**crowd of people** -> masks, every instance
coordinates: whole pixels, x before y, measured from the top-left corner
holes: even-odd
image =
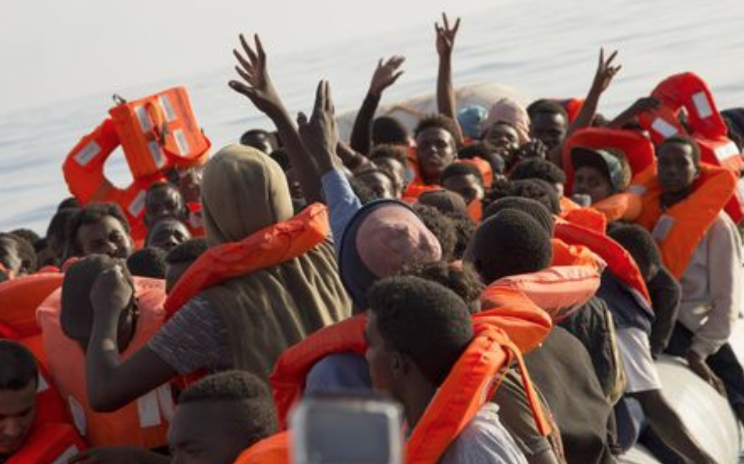
[[[655,360],[664,353],[683,358],[691,370],[727,399],[738,421],[744,422],[744,371],[728,341],[741,307],[741,239],[736,225],[744,216],[744,203],[737,190],[742,129],[735,118],[721,116],[705,83],[693,73],[673,76],[612,120],[596,112],[601,97],[620,70],[617,53],[600,54],[596,74],[584,99],[538,99],[525,108],[506,97],[487,107],[457,105],[452,60],[460,23],[443,16],[434,34],[439,62],[436,89],[437,114],[423,117],[412,131],[393,117],[375,115],[384,93],[403,73],[404,57],[379,60],[348,140],[339,137],[330,83],[318,83],[312,114],[293,118],[272,82],[266,52],[257,34],[234,49],[238,77],[228,87],[246,98],[274,124],[276,131],[248,130],[237,143],[218,150],[209,160],[149,185],[144,202],[144,240],[134,240],[125,205],[64,199],[42,238],[26,228],[0,234],[0,463],[33,464],[197,463],[208,464],[289,463],[293,434],[287,415],[304,396],[383,393],[402,405],[406,463],[607,464],[641,442],[663,463],[722,464],[700,445],[664,394]]]

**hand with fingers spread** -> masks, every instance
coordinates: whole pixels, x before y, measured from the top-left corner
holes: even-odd
[[[238,62],[235,69],[244,81],[233,80],[229,82],[229,86],[237,92],[249,98],[258,109],[270,116],[283,110],[283,106],[270,78],[267,67],[267,58],[258,34],[254,35],[255,49],[250,46],[242,33],[240,39],[243,53],[233,48],[233,53]]]
[[[299,134],[306,149],[315,161],[316,167],[321,176],[327,172],[334,169],[339,163],[336,153],[336,149],[339,139],[338,130],[335,118],[335,110],[331,96],[329,83],[323,79],[319,84],[316,93],[316,98],[313,112],[309,121],[305,115],[301,113],[298,118]]]
[[[370,84],[368,93],[377,97],[380,97],[384,90],[394,84],[403,73],[404,71],[399,69],[405,60],[405,57],[399,56],[394,56],[384,62],[382,58],[379,61],[376,69],[374,73]]]
[[[436,39],[436,46],[438,54],[442,57],[452,56],[451,55],[453,49],[456,37],[460,24],[460,19],[459,17],[451,28],[446,14],[442,13],[443,24],[441,25],[437,22],[435,22]]]
[[[613,62],[619,52],[613,51],[607,59],[604,58],[604,49],[601,47],[597,69],[592,87],[597,92],[602,93],[608,88],[614,77],[622,67],[621,65],[613,66]]]

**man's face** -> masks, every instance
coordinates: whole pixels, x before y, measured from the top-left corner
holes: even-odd
[[[657,166],[659,183],[664,192],[674,194],[679,194],[691,188],[698,174],[698,168],[694,161],[692,148],[686,145],[675,143],[669,143],[661,146],[657,154]]]
[[[487,143],[500,151],[505,150],[508,154],[519,148],[519,137],[516,129],[506,124],[493,124],[486,134],[485,140]]]
[[[146,210],[144,219],[146,226],[151,227],[161,219],[169,217],[179,219],[183,218],[184,212],[184,206],[183,199],[179,191],[174,187],[166,187],[164,188],[158,188],[147,193],[146,200]]]
[[[36,382],[32,381],[27,386],[20,390],[0,390],[0,455],[8,456],[20,449],[28,435],[35,417],[36,409]]]
[[[462,196],[466,203],[468,204],[477,199],[482,199],[484,195],[484,190],[482,185],[476,177],[471,174],[447,177],[442,183],[442,186],[446,189],[457,193]]]
[[[579,168],[575,172],[574,177],[573,194],[579,194],[588,195],[591,199],[592,204],[605,199],[614,194],[613,186],[604,174],[594,167],[584,166]]]
[[[178,407],[169,428],[168,437],[168,442],[172,457],[171,464],[232,464],[241,452],[252,444],[244,424],[237,417],[240,413],[236,408],[235,402],[219,401],[205,401],[194,403],[188,403]]]
[[[10,272],[14,275],[19,275],[23,264],[19,255],[16,241],[9,237],[0,237],[0,263]]]
[[[87,256],[93,254],[105,254],[115,258],[127,259],[132,253],[133,244],[131,238],[125,230],[119,220],[111,216],[105,216],[100,220],[93,223],[82,225],[78,230],[75,239],[82,256]]]
[[[431,127],[420,132],[416,139],[417,145],[417,157],[420,171],[425,183],[432,184],[438,183],[442,173],[455,159],[456,151],[455,142],[451,134],[447,131],[443,129],[435,127]]]
[[[538,113],[531,122],[531,137],[540,140],[551,150],[559,145],[564,139],[567,129],[567,122],[561,113]]]
[[[166,219],[160,221],[155,224],[148,237],[149,238],[147,246],[162,249],[168,252],[180,244],[190,239],[191,234],[185,225],[180,221],[172,219]]]
[[[390,177],[380,172],[369,172],[359,176],[359,180],[365,184],[374,193],[376,198],[381,199],[389,199],[396,198],[396,191],[394,183]]]

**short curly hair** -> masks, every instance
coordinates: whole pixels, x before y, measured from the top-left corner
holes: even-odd
[[[483,285],[476,271],[466,264],[455,264],[445,261],[434,262],[415,265],[405,268],[397,275],[403,275],[414,276],[437,283],[451,290],[465,301],[471,314],[479,313],[480,309],[480,296],[483,289]]]
[[[442,384],[453,367],[474,337],[474,331],[466,303],[452,291],[439,284],[418,277],[408,276],[395,276],[381,279],[373,285],[369,292],[369,310],[375,317],[377,327],[385,345],[396,351],[407,354],[428,380],[437,386]]]
[[[412,206],[414,210],[428,230],[432,232],[439,242],[441,247],[441,259],[445,261],[450,261],[454,260],[454,254],[457,241],[457,234],[455,226],[451,219],[434,207],[418,203]]]
[[[427,129],[434,128],[442,129],[450,133],[458,148],[462,145],[463,141],[456,121],[448,117],[441,114],[434,114],[426,117],[420,120],[414,131],[414,136],[418,137],[420,133]]]
[[[521,161],[516,164],[509,173],[509,180],[538,179],[543,180],[551,184],[564,184],[566,181],[566,175],[564,171],[554,164],[546,160],[534,158]]]

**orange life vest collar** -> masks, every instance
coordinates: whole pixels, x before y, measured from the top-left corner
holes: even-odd
[[[555,238],[559,239],[570,245],[583,245],[601,257],[616,276],[625,283],[639,292],[647,302],[651,301],[645,282],[632,256],[620,245],[609,237],[587,228],[558,219],[555,224]]]
[[[327,208],[321,204],[313,204],[306,208],[303,212],[287,221],[275,224],[265,228],[238,242],[228,243],[210,248],[195,261],[181,277],[166,300],[165,306],[167,317],[171,316],[192,298],[205,289],[241,275],[267,268],[298,257],[310,251],[327,238],[330,231]]]
[[[51,293],[62,285],[64,275],[60,273],[45,273],[23,276],[0,283],[0,323],[16,338],[23,338],[39,334],[41,330],[36,320],[36,309]]]
[[[700,174],[693,187],[693,191],[688,198],[664,211],[661,204],[662,191],[657,179],[655,166],[650,167],[639,180],[644,183],[631,186],[636,192],[642,194],[643,210],[637,222],[643,227],[652,232],[659,246],[665,266],[678,279],[682,277],[698,245],[715,219],[725,207],[734,193],[737,181],[732,172],[724,168],[702,164]]]

